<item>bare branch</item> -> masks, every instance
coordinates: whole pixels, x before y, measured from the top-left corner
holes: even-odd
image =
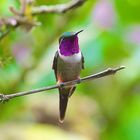
[[[0,94],[0,101],[2,102],[7,101],[13,98],[26,95],[32,94],[44,91],[55,89],[60,87],[62,88],[73,85],[80,84],[80,83],[96,79],[110,75],[112,75],[116,73],[116,72],[125,68],[124,66],[120,66],[120,67],[114,69],[110,68],[108,68],[108,69],[98,73],[88,76],[75,80],[62,83],[51,86],[45,87],[40,88],[28,91],[20,92],[17,93],[4,95],[5,94]]]
[[[65,4],[61,4],[50,6],[45,6],[33,7],[32,10],[33,14],[37,14],[48,13],[64,13],[72,9],[82,5],[85,1],[86,0],[74,0],[70,1],[70,2]]]

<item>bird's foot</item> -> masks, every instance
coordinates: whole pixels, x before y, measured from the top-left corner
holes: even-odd
[[[77,84],[80,84],[81,83],[81,79],[80,78],[77,80]]]
[[[64,88],[65,84],[62,82],[58,85],[60,85],[60,88]]]

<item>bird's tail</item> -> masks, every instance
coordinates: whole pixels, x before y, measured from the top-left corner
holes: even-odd
[[[59,119],[60,123],[63,123],[64,119],[67,106],[69,95],[70,89],[59,89],[59,99],[60,97],[59,102],[59,107],[60,115]]]

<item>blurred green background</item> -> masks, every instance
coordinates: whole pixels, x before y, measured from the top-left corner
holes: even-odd
[[[82,29],[85,31],[79,34],[79,41],[81,49],[85,57],[85,68],[82,72],[81,77],[95,73],[110,67],[116,67],[121,65],[125,65],[126,69],[119,72],[116,75],[81,84],[77,88],[76,92],[70,99],[64,124],[60,125],[58,122],[58,116],[59,112],[58,105],[58,90],[53,90],[23,97],[16,98],[4,104],[0,104],[0,140],[86,140],[140,140],[140,13],[140,0],[124,0],[123,2],[120,0],[88,0],[85,4],[78,8],[70,11],[64,14],[46,14],[36,16],[36,19],[43,25],[33,28],[29,33],[20,28],[18,28],[3,39],[0,43],[0,93],[11,93],[28,90],[49,85],[55,84],[55,79],[52,68],[53,57],[58,46],[58,39],[61,34],[66,31],[77,31]],[[19,8],[19,0],[1,0],[0,5],[0,17],[7,17],[13,15],[8,11],[10,5]],[[55,4],[68,2],[68,0],[36,0],[35,4],[38,5]]]

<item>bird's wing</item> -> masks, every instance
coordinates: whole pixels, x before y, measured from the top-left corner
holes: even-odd
[[[55,53],[55,56],[53,62],[52,69],[54,69],[56,80],[57,78],[57,62],[59,54],[58,51]]]
[[[82,53],[81,52],[82,58],[82,69],[84,69],[84,64],[85,60],[84,62],[84,57]]]

